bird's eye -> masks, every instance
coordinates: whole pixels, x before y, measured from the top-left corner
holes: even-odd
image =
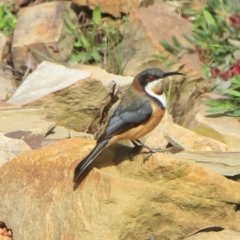
[[[152,76],[148,76],[148,81],[150,81],[150,82],[154,80],[154,77]]]

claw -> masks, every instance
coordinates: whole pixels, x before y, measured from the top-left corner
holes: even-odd
[[[144,158],[144,162],[148,160],[150,156],[154,153],[161,152],[169,152],[167,150],[159,148],[155,149],[150,149],[149,147],[149,152],[147,154]]]
[[[155,149],[153,149],[148,146],[144,144],[139,140],[138,139],[136,140],[132,140],[132,142],[134,146],[134,147],[131,152],[131,159],[133,158],[133,154],[136,150],[137,148],[139,152],[139,148],[141,150],[143,148],[147,148],[149,151],[145,157],[144,158],[144,162],[149,159],[149,158],[153,153],[160,152],[168,152],[167,150],[159,148]]]

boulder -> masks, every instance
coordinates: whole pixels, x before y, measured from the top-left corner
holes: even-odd
[[[73,185],[72,180],[74,168],[78,163],[94,146],[95,142],[91,140],[75,138],[60,141],[49,146],[20,155],[0,168],[0,192],[1,198],[0,207],[1,217],[13,231],[15,239],[21,239],[24,235],[24,239],[112,239],[149,239],[153,233],[157,239],[182,239],[197,230],[206,226],[221,226],[226,229],[240,231],[240,217],[237,211],[240,203],[240,183],[229,180],[197,164],[183,159],[179,159],[170,154],[154,154],[147,162],[143,163],[143,154],[138,154],[131,162],[129,158],[130,148],[119,144],[114,145],[104,150],[84,175],[80,183]]]
[[[73,46],[74,40],[74,36],[67,33],[68,30],[65,23],[64,14],[67,13],[70,19],[76,18],[75,13],[70,9],[71,3],[66,1],[53,1],[35,5],[30,7],[21,8],[18,13],[18,19],[15,30],[14,29],[12,48],[12,60],[14,65],[14,69],[21,72],[25,72],[27,68],[34,69],[36,64],[37,64],[44,60],[49,59],[54,62],[63,62],[69,59]]]
[[[125,24],[122,31],[124,35],[123,41],[120,43],[112,53],[112,61],[109,61],[111,70],[115,68],[117,63],[117,59],[122,59],[121,66],[120,66],[124,71],[124,75],[134,75],[143,70],[150,67],[154,67],[161,68],[165,71],[176,71],[180,66],[184,65],[182,71],[187,73],[188,79],[192,78],[194,79],[203,77],[201,66],[197,54],[185,54],[182,58],[178,58],[170,54],[165,49],[159,42],[164,40],[172,44],[173,44],[172,36],[176,37],[182,44],[189,47],[189,44],[186,40],[183,35],[189,33],[191,30],[191,23],[186,20],[171,10],[164,4],[155,4],[146,8],[133,9],[129,15],[129,19]],[[157,56],[165,56],[169,61],[160,61]],[[175,65],[167,66],[170,61],[176,61]]]
[[[46,112],[47,118],[52,119],[57,122],[57,124],[76,131],[85,131],[103,106],[107,104],[110,100],[109,94],[110,92],[109,82],[114,81],[118,86],[124,90],[131,82],[133,78],[131,77],[124,77],[110,74],[98,67],[88,67],[84,65],[80,65],[70,66],[69,68],[48,62],[42,62],[32,74],[31,73],[7,102],[12,104],[28,106],[42,106]],[[96,121],[92,128],[97,128],[98,123]]]

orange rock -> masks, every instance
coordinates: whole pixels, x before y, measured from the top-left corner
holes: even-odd
[[[197,164],[180,159],[170,154],[155,154],[143,165],[143,154],[136,155],[133,161],[129,160],[129,154],[130,148],[119,144],[106,148],[99,156],[94,164],[94,168],[90,168],[85,177],[79,185],[73,185],[72,180],[74,168],[81,159],[91,150],[95,143],[94,141],[81,139],[66,139],[43,148],[22,154],[0,168],[0,191],[1,199],[0,210],[2,219],[8,219],[8,223],[14,230],[14,238],[19,239],[23,236],[27,239],[98,239],[102,240],[129,239],[148,239],[153,232],[157,239],[182,239],[202,226],[218,225],[231,230],[240,231],[240,217],[235,210],[240,203],[240,183],[225,178]]]

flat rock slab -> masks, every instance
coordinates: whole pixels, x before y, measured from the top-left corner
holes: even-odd
[[[0,167],[5,163],[11,160],[15,157],[21,153],[32,150],[31,149],[30,146],[20,139],[13,139],[0,135]]]
[[[45,135],[41,134],[33,133],[30,131],[23,131],[19,130],[21,131],[16,131],[5,133],[7,134],[3,135],[9,138],[17,139],[21,139],[29,145],[32,149],[36,149],[42,147],[42,142],[44,141],[45,137]]]
[[[31,131],[32,133],[41,134],[45,136],[49,131],[55,127],[55,122],[50,120],[46,120],[45,117],[45,113],[43,109],[41,108],[11,108],[9,109],[0,109],[0,131],[3,135],[4,134],[11,132],[16,132],[20,130],[25,131]]]
[[[215,232],[204,232],[198,233],[195,235],[191,236],[185,239],[188,240],[239,240],[240,238],[240,232],[238,232],[230,230],[221,230],[223,231]]]
[[[34,6],[21,8],[18,13],[18,19],[16,27],[14,31],[12,49],[12,58],[15,70],[22,72],[25,72],[27,68],[27,61],[31,62],[31,67],[43,60],[50,59],[57,62],[62,62],[67,60],[71,54],[74,41],[74,36],[67,33],[67,29],[65,25],[64,15],[67,11],[70,17],[70,19],[76,17],[74,12],[70,8],[71,3],[66,1],[54,1],[50,2],[42,3]]]
[[[86,173],[80,184],[74,185],[72,181],[74,168],[80,160],[84,158],[95,145],[94,141],[74,138],[60,141],[49,146],[20,155],[0,168],[0,190],[1,200],[0,204],[1,220],[5,221],[14,232],[14,238],[21,239],[23,235],[25,239],[47,239],[51,240],[62,239],[99,239],[105,240],[130,239],[135,240],[148,239],[152,233],[159,239],[172,239],[179,240],[205,226],[221,226],[226,229],[240,231],[240,217],[236,209],[240,202],[240,184],[215,173],[197,164],[181,159],[169,154],[154,154],[147,162],[143,163],[143,157],[140,153],[133,160],[129,160],[130,148],[119,144],[105,149],[99,156]]]
[[[177,153],[176,156],[180,158],[187,159],[196,162],[217,173],[226,176],[231,176],[240,175],[240,152],[188,152],[182,151],[184,152]]]
[[[88,139],[92,139],[93,141],[93,135],[82,132],[77,132],[66,128],[61,126],[56,126],[46,137],[46,139],[54,139],[59,140],[68,138],[79,137]]]
[[[13,104],[20,105],[24,105],[30,103],[50,94],[54,92],[59,91],[72,85],[79,81],[87,78],[90,74],[89,72],[76,70],[67,68],[61,65],[55,64],[48,62],[42,62],[33,73],[28,76],[25,80],[19,87],[12,97],[6,102]]]

